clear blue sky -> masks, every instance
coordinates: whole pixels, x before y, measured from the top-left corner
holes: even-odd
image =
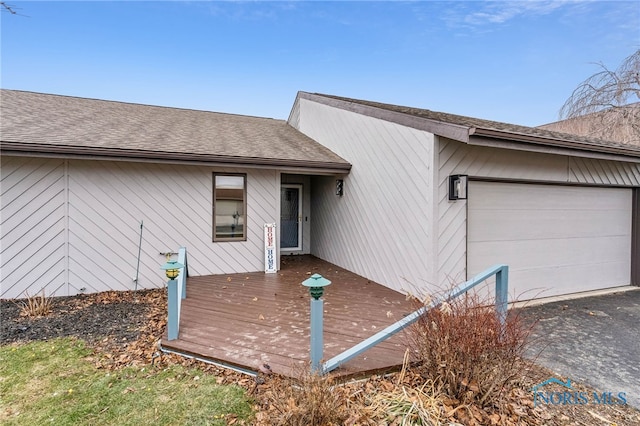
[[[298,90],[317,92],[429,109],[525,125],[538,125],[557,120],[558,109],[579,83],[599,69],[592,63],[601,62],[614,70],[623,59],[640,47],[640,2],[609,1],[407,2],[313,2],[303,1],[259,2],[54,2],[6,1],[19,15],[1,12],[1,84],[4,88],[271,117],[286,119]]]

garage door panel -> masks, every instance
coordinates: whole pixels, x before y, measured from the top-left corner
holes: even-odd
[[[544,289],[544,296],[556,295],[626,285],[630,283],[631,247],[631,190],[618,188],[570,187],[471,181],[469,185],[467,259],[468,278],[497,263],[507,263],[510,268],[510,297],[518,296],[521,300],[535,297]]]
[[[471,181],[470,188],[482,191],[482,197],[473,201],[475,210],[491,209],[560,210],[564,209],[585,211],[605,208],[624,209],[628,208],[628,200],[619,194],[629,193],[630,189],[618,188],[606,188],[550,185],[514,184],[487,182],[477,182]],[[545,200],[545,204],[540,204],[541,199]]]
[[[593,210],[589,211],[573,210],[533,210],[513,209],[506,215],[504,211],[494,210],[486,210],[476,211],[469,223],[469,236],[472,241],[511,241],[516,235],[518,239],[536,239],[617,236],[626,236],[628,232],[627,219],[630,220],[629,210]],[[493,221],[496,216],[502,216],[499,228],[488,227],[481,225]],[[593,226],[594,222],[601,226]]]
[[[545,297],[602,289],[604,283],[609,283],[609,287],[629,285],[628,274],[624,273],[627,263],[620,261],[581,265],[580,266],[568,265],[550,268],[528,269],[510,272],[510,300],[527,300],[539,297]],[[609,271],[617,271],[614,275]],[[579,275],[582,279],[575,279]]]
[[[514,270],[533,268],[551,268],[569,265],[581,266],[591,264],[608,264],[612,262],[618,262],[622,259],[627,263],[626,257],[628,253],[627,239],[623,237],[608,237],[610,238],[590,239],[583,238],[568,240],[548,240],[545,249],[540,249],[541,240],[481,243],[469,243],[469,252],[474,253],[475,263],[479,265],[485,265],[481,270],[498,263],[506,263]]]
[[[550,268],[509,269],[509,301],[519,301],[601,289],[603,282],[611,283],[609,287],[615,287],[628,285],[628,274],[624,273],[627,264],[622,261],[616,261],[597,264],[555,266]],[[495,280],[491,279],[476,289],[482,300],[491,301],[495,296]],[[575,279],[579,275],[583,278]],[[610,271],[617,271],[612,274]]]

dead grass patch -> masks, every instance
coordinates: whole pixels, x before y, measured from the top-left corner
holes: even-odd
[[[335,379],[331,374],[323,376],[312,373],[308,367],[304,370],[300,370],[295,378],[289,378],[276,376],[270,377],[269,384],[262,399],[269,416],[269,422],[273,425],[307,426],[334,425],[343,425],[349,417],[348,405],[344,393],[344,388],[337,385]]]
[[[403,385],[395,387],[392,391],[378,393],[373,396],[371,407],[377,417],[392,424],[411,425],[423,425],[436,426],[442,424],[446,418],[443,411],[443,403],[440,396],[434,388],[433,382],[428,381],[417,387],[411,387]]]
[[[39,295],[34,295],[32,296],[26,293],[26,298],[19,302],[20,312],[20,316],[32,318],[36,318],[48,315],[52,310],[52,297],[46,297],[44,289],[42,289]]]

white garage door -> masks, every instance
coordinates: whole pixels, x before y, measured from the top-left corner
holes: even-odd
[[[469,278],[494,264],[505,263],[510,266],[509,283],[510,299],[522,300],[626,285],[630,284],[632,191],[628,189],[480,182],[470,181],[468,195],[468,270]]]

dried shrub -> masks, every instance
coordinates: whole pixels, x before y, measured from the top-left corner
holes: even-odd
[[[270,413],[269,423],[273,425],[307,426],[324,425],[328,426],[335,425],[342,425],[348,419],[350,414],[341,387],[336,385],[334,377],[330,375],[322,376],[308,372],[300,372],[296,378],[271,377],[270,382],[263,399],[263,403],[268,405],[267,409]]]
[[[442,304],[423,315],[409,330],[409,339],[411,348],[416,358],[415,368],[424,378],[433,383],[435,392],[444,394],[462,404],[474,404],[480,407],[500,407],[503,398],[522,376],[523,366],[523,357],[534,324],[527,323],[515,312],[509,312],[503,328],[490,301],[479,298],[478,293],[468,293],[463,296]]]
[[[51,312],[52,306],[52,298],[46,296],[43,288],[40,295],[31,296],[26,292],[26,298],[18,303],[20,307],[20,316],[23,316],[33,318],[45,316]]]

